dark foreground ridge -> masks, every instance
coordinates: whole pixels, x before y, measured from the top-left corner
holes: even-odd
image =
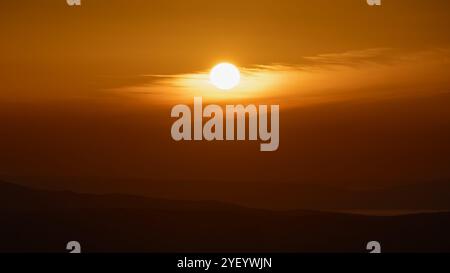
[[[147,198],[128,195],[104,195],[82,194],[64,191],[43,191],[2,182],[0,182],[0,216],[3,220],[0,232],[0,252],[66,252],[65,248],[68,241],[80,241],[83,252],[366,252],[366,243],[375,240],[381,242],[383,252],[450,252],[450,213],[432,213],[385,217],[354,215],[350,214],[307,211],[273,211],[247,208],[216,202],[173,201]]]

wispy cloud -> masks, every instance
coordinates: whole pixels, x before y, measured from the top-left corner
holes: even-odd
[[[431,94],[438,92],[446,92],[450,90],[449,67],[450,69],[450,51],[446,49],[436,49],[424,51],[411,51],[407,52],[385,48],[378,48],[359,51],[354,51],[305,57],[301,64],[284,64],[256,65],[240,68],[242,76],[241,84],[231,91],[226,92],[215,89],[209,82],[208,70],[176,75],[140,75],[149,79],[146,84],[115,89],[122,94],[137,95],[143,96],[151,102],[161,104],[192,100],[192,96],[202,96],[207,100],[252,100],[256,101],[269,100],[294,106],[303,104],[352,99],[377,98]]]

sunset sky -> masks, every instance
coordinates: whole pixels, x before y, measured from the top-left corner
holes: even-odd
[[[64,0],[29,1],[5,1],[0,12],[0,70],[2,81],[0,87],[0,177],[86,177],[141,178],[158,183],[187,180],[247,182],[245,181],[288,182],[302,184],[319,183],[348,187],[375,187],[450,179],[450,34],[449,0],[382,0],[382,7],[369,7],[364,0],[279,0],[180,1],[170,0],[82,0],[81,7],[69,7]],[[280,104],[280,149],[272,153],[261,153],[257,142],[174,142],[170,135],[170,108],[176,104],[192,102],[194,96],[203,96],[205,103]],[[214,65],[223,61],[231,62],[241,69],[241,85],[228,92],[217,90],[208,81],[208,73]],[[145,193],[146,185],[130,183],[116,188]],[[60,184],[61,188],[75,186]]]

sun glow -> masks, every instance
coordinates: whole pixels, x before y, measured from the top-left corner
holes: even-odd
[[[224,90],[230,90],[237,86],[240,82],[240,72],[238,68],[232,64],[228,63],[220,63],[213,68],[210,73],[210,81],[213,85],[219,89]]]
[[[131,86],[121,90],[120,93],[125,91],[137,95],[145,95],[153,99],[157,97],[160,102],[168,103],[183,102],[187,103],[191,101],[193,97],[202,97],[208,103],[217,103],[226,101],[228,103],[255,103],[276,104],[276,101],[272,101],[273,93],[281,88],[284,82],[293,82],[292,78],[299,78],[295,75],[293,75],[292,68],[280,66],[256,66],[252,67],[241,67],[238,71],[238,81],[235,77],[235,86],[231,88],[232,92],[226,89],[220,89],[219,86],[226,87],[218,84],[214,84],[211,78],[212,70],[205,70],[187,74],[167,75],[147,75],[152,79],[150,83],[138,86]]]

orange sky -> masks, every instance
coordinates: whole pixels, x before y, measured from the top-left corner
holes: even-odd
[[[363,0],[267,1],[229,1],[219,4],[213,1],[84,0],[81,7],[68,7],[64,1],[7,1],[0,11],[1,32],[0,55],[2,82],[0,89],[0,153],[0,174],[12,176],[81,176],[136,177],[170,180],[261,180],[306,183],[316,182],[343,185],[381,185],[450,178],[450,152],[450,95],[450,34],[449,0],[384,0],[382,7],[369,7]],[[260,154],[257,143],[174,143],[170,136],[170,106],[191,101],[194,95],[225,103],[230,100],[246,103],[278,103],[281,108],[280,150],[271,154]],[[205,74],[216,63],[224,60],[236,63],[242,70],[245,84],[218,99],[213,88],[204,83]]]
[[[181,1],[109,0],[85,1],[81,8],[69,8],[64,1],[10,1],[4,4],[0,17],[3,40],[0,47],[2,73],[5,77],[1,96],[9,98],[78,97],[91,94],[99,89],[144,82],[138,75],[149,74],[171,74],[190,73],[207,69],[217,62],[224,59],[246,67],[279,63],[292,65],[303,64],[304,58],[324,54],[334,54],[378,48],[395,48],[401,50],[418,50],[448,47],[450,40],[447,30],[450,26],[448,15],[450,4],[447,0],[422,1],[418,0],[385,0],[381,8],[370,7],[362,0],[276,1],[229,1],[219,5],[207,0]]]

